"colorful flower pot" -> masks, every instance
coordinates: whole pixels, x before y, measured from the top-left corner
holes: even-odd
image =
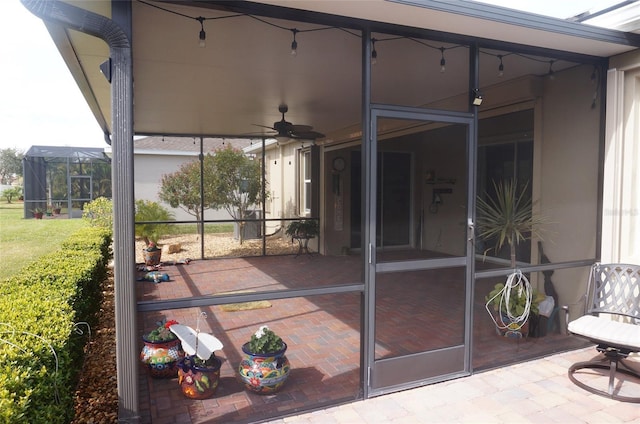
[[[194,356],[186,356],[179,361],[178,366],[178,382],[184,395],[189,398],[194,399],[205,399],[214,395],[219,384],[221,363],[222,364],[221,360],[215,357],[212,358],[208,361],[213,361],[215,365],[205,367],[194,364]]]
[[[512,322],[507,316],[506,314],[502,314],[495,317],[497,325],[496,328],[496,333],[501,336],[509,338],[524,338],[528,336],[529,330],[529,319],[524,324]]]
[[[144,262],[145,260],[145,265],[150,266],[154,266],[160,264],[162,251],[161,249],[149,251],[145,249],[143,251]]]
[[[280,351],[263,354],[256,354],[249,351],[249,343],[245,343],[241,348],[245,355],[239,366],[239,376],[246,389],[255,393],[262,394],[272,394],[280,390],[289,375],[290,369],[290,364],[285,355],[287,345],[283,341],[283,347]]]
[[[177,376],[177,365],[179,360],[184,358],[185,354],[182,348],[180,340],[176,339],[168,341],[152,341],[143,336],[144,347],[141,352],[140,357],[142,363],[146,365],[148,371],[152,377],[161,378],[173,378]]]

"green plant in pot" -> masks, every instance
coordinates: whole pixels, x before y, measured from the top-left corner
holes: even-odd
[[[145,260],[145,264],[151,266],[160,264],[161,256],[161,248],[157,243],[170,230],[169,225],[165,222],[174,220],[174,214],[156,202],[145,200],[136,200],[135,205],[135,219],[136,223],[135,230],[135,235],[144,241],[145,247],[143,252]]]
[[[541,227],[548,222],[544,216],[533,214],[532,208],[533,204],[527,190],[528,183],[519,188],[515,180],[510,179],[497,182],[493,181],[494,195],[486,194],[486,198],[478,197],[477,202],[477,217],[478,237],[486,241],[493,242],[494,246],[484,251],[495,249],[496,254],[505,245],[509,246],[510,260],[510,267],[515,270],[507,279],[505,283],[497,283],[486,298],[486,308],[500,331],[514,334],[527,335],[526,325],[530,313],[537,313],[538,304],[545,297],[531,288],[528,280],[520,271],[516,270],[516,248],[518,244],[534,237],[541,238]]]
[[[319,228],[318,221],[313,219],[307,219],[303,220],[293,221],[289,223],[286,230],[286,234],[291,237],[307,238],[307,239],[316,237],[319,233]]]
[[[268,326],[264,325],[259,328],[251,337],[250,341],[244,344],[242,348],[244,356],[238,368],[240,379],[246,389],[252,392],[260,394],[272,394],[281,389],[289,375],[290,371],[290,364],[285,354],[288,345],[272,330]]]
[[[298,256],[304,251],[309,253],[308,246],[309,240],[315,237],[319,234],[319,225],[317,220],[313,219],[304,219],[306,220],[291,221],[284,232],[293,240],[297,240],[299,244]]]
[[[177,362],[185,356],[180,341],[170,329],[174,325],[179,324],[174,320],[164,320],[156,323],[157,327],[142,337],[144,345],[140,355],[140,359],[147,368],[150,375],[157,378],[172,378],[177,376]]]
[[[486,308],[496,325],[496,330],[500,335],[518,337],[527,336],[529,328],[529,322],[527,319],[521,320],[516,319],[519,317],[527,317],[531,314],[539,315],[538,304],[545,299],[545,295],[530,287],[527,287],[522,279],[522,274],[516,272],[510,276],[506,283],[497,283],[492,290],[485,298]],[[521,280],[514,282],[508,280],[512,278],[517,278]],[[505,287],[509,287],[511,290],[506,291]]]
[[[42,219],[43,216],[45,212],[45,209],[38,207],[35,208],[31,210],[31,211],[35,219]]]

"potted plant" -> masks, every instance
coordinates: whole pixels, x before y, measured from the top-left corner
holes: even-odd
[[[154,266],[160,264],[162,251],[160,247],[154,242],[150,242],[150,243],[146,245],[143,249],[143,254],[145,265],[150,266]]]
[[[291,237],[292,241],[295,240],[299,243],[298,255],[304,251],[308,252],[308,244],[309,240],[315,237],[319,234],[319,228],[318,221],[314,219],[307,219],[290,222],[285,231],[286,234]]]
[[[219,384],[222,361],[215,356],[215,351],[223,348],[222,343],[211,334],[199,332],[199,320],[200,316],[206,317],[206,313],[202,312],[198,318],[196,330],[184,325],[179,324],[171,326],[171,330],[180,339],[187,355],[178,362],[178,383],[183,394],[187,397],[193,399],[205,399],[214,395]]]
[[[58,215],[61,213],[61,202],[55,202],[55,203],[52,210],[53,212],[53,214]]]
[[[152,377],[163,378],[171,378],[177,376],[177,365],[179,360],[183,358],[185,354],[180,341],[176,335],[170,330],[172,326],[178,324],[176,320],[162,321],[157,323],[157,328],[142,336],[144,345],[140,355],[141,362],[147,367],[148,371]]]
[[[287,344],[274,332],[265,325],[260,327],[251,337],[250,341],[246,343],[242,346],[244,357],[239,366],[239,375],[242,382],[249,391],[260,394],[271,394],[276,392],[281,389],[289,374],[290,370],[290,364],[285,355],[287,348]]]
[[[290,222],[286,230],[286,234],[291,237],[305,238],[308,239],[316,237],[318,235],[319,231],[318,221],[314,219],[307,219],[303,220],[294,221]]]
[[[174,220],[173,214],[157,202],[145,200],[136,200],[135,205],[135,222],[136,220],[135,232],[136,236],[141,238],[145,244],[143,251],[145,261],[145,265],[152,266],[158,265],[161,260],[161,248],[157,243],[169,230],[169,225],[165,222]]]
[[[538,304],[545,299],[545,295],[532,288],[527,289],[526,285],[521,281],[513,285],[507,279],[507,283],[497,283],[492,290],[485,298],[487,310],[494,321],[496,325],[496,332],[500,335],[508,337],[526,337],[529,333],[529,328],[530,320],[523,318],[528,318],[530,314],[539,315]],[[510,287],[509,293],[505,292],[505,287]],[[522,276],[517,274],[511,274],[517,278]]]
[[[541,238],[541,226],[547,222],[545,217],[533,214],[532,209],[533,203],[527,192],[528,182],[520,189],[514,179],[493,182],[494,196],[486,194],[486,199],[478,196],[477,203],[477,225],[480,238],[495,244],[485,251],[493,249],[497,252],[505,245],[509,245],[510,265],[514,272],[509,275],[505,283],[496,284],[491,292],[486,296],[486,308],[496,324],[498,331],[502,333],[526,335],[528,330],[524,328],[530,313],[537,313],[538,303],[543,299],[532,289],[528,280],[520,271],[516,270],[516,246],[521,242],[536,237]]]
[[[37,207],[31,210],[31,211],[35,219],[42,219],[45,211],[43,208]]]

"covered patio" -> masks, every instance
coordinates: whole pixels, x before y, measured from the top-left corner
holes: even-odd
[[[602,213],[608,205],[622,208],[635,203],[626,188],[615,161],[605,173],[609,137],[621,153],[627,139],[618,132],[627,113],[622,78],[636,66],[632,55],[622,70],[609,70],[609,59],[639,50],[640,35],[471,2],[415,1],[165,1],[155,0],[74,2],[21,0],[34,13],[43,18],[112,148],[119,417],[122,421],[254,421],[333,403],[371,397],[471,375],[476,371],[575,346],[572,339],[556,329],[539,338],[507,340],[497,337],[483,304],[490,287],[518,268],[541,290],[545,272],[553,271],[559,306],[568,304],[577,312],[591,264],[616,251],[624,225]],[[261,139],[248,154],[261,165],[263,202],[257,206],[263,237],[292,220],[313,219],[321,225],[312,256],[219,259],[170,267],[172,281],[158,284],[137,281],[135,262],[133,136],[184,137],[194,144],[205,137]],[[137,366],[141,335],[163,317],[193,326],[201,310],[207,312],[206,328],[224,341],[223,385],[218,396],[204,401],[185,401],[171,383],[148,380]],[[492,183],[512,180],[531,203],[528,214],[546,214],[549,243],[545,238],[546,262],[536,247],[537,235],[519,245],[511,264],[507,247],[493,249],[476,228],[476,202],[491,197]],[[234,378],[241,344],[262,324],[272,325],[290,344],[291,382],[274,397],[256,397],[242,392]],[[258,300],[272,303],[269,308],[235,312],[221,311],[222,305]],[[613,124],[604,99],[613,101]],[[216,220],[190,221],[202,228]],[[207,206],[201,188],[199,208]]]

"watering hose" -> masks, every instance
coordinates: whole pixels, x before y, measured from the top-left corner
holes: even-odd
[[[507,330],[516,331],[522,328],[529,318],[532,299],[532,291],[530,283],[526,277],[520,270],[516,270],[509,275],[503,288],[494,296],[487,301],[485,307],[497,327],[503,330]],[[510,296],[515,295],[522,297],[523,293],[526,298],[524,311],[519,315],[515,315],[515,311],[510,310],[509,306]],[[509,321],[512,325],[502,323],[503,325],[498,324],[489,307],[499,297],[499,304],[498,311],[505,314]],[[514,322],[517,326],[513,326]]]

